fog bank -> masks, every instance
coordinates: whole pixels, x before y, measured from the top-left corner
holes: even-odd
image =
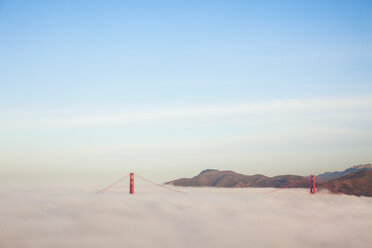
[[[271,247],[367,247],[372,244],[372,198],[337,195],[322,192],[314,196],[309,194],[307,189],[288,189],[270,193],[271,189],[234,189],[186,188],[187,194],[172,193],[142,194],[130,195],[123,193],[105,193],[96,195],[92,193],[97,188],[48,187],[11,187],[1,186],[0,191],[0,246],[9,248],[16,247],[32,248],[49,247],[63,248],[68,247],[106,247],[110,248],[123,247]]]

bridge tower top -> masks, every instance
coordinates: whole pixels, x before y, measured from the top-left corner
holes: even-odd
[[[315,175],[310,175],[310,192],[311,194],[315,194],[316,193],[315,188]]]
[[[131,172],[130,174],[129,187],[129,194],[134,194],[135,190],[134,192],[134,173]]]

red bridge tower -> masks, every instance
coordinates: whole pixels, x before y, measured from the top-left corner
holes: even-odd
[[[130,173],[130,177],[129,190],[129,194],[134,194],[134,173]]]
[[[314,194],[316,193],[315,190],[315,175],[310,175],[310,193]]]

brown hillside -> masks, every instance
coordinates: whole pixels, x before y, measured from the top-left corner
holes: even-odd
[[[225,187],[229,188],[256,187],[309,187],[309,183],[307,178],[299,176],[291,175],[285,175],[272,177],[268,177],[263,175],[245,175],[241,174],[231,171],[227,171],[209,170],[211,169],[202,171],[199,175],[192,178],[181,178],[167,183],[169,184],[178,186],[209,187]]]
[[[353,172],[342,177],[325,183],[321,185],[321,188],[325,188],[331,191],[331,192],[349,194],[349,195],[366,196],[372,196],[372,170],[364,170],[360,171]]]

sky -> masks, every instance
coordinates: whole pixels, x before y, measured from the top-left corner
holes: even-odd
[[[99,182],[114,180],[132,171],[158,181],[166,181],[181,177],[192,177],[205,168],[227,169],[246,174],[264,174],[270,176],[281,174],[295,174],[306,175],[344,169],[353,165],[372,162],[372,17],[372,3],[368,1],[110,1],[0,1],[0,180],[14,183],[49,181],[70,182],[84,180]]]

